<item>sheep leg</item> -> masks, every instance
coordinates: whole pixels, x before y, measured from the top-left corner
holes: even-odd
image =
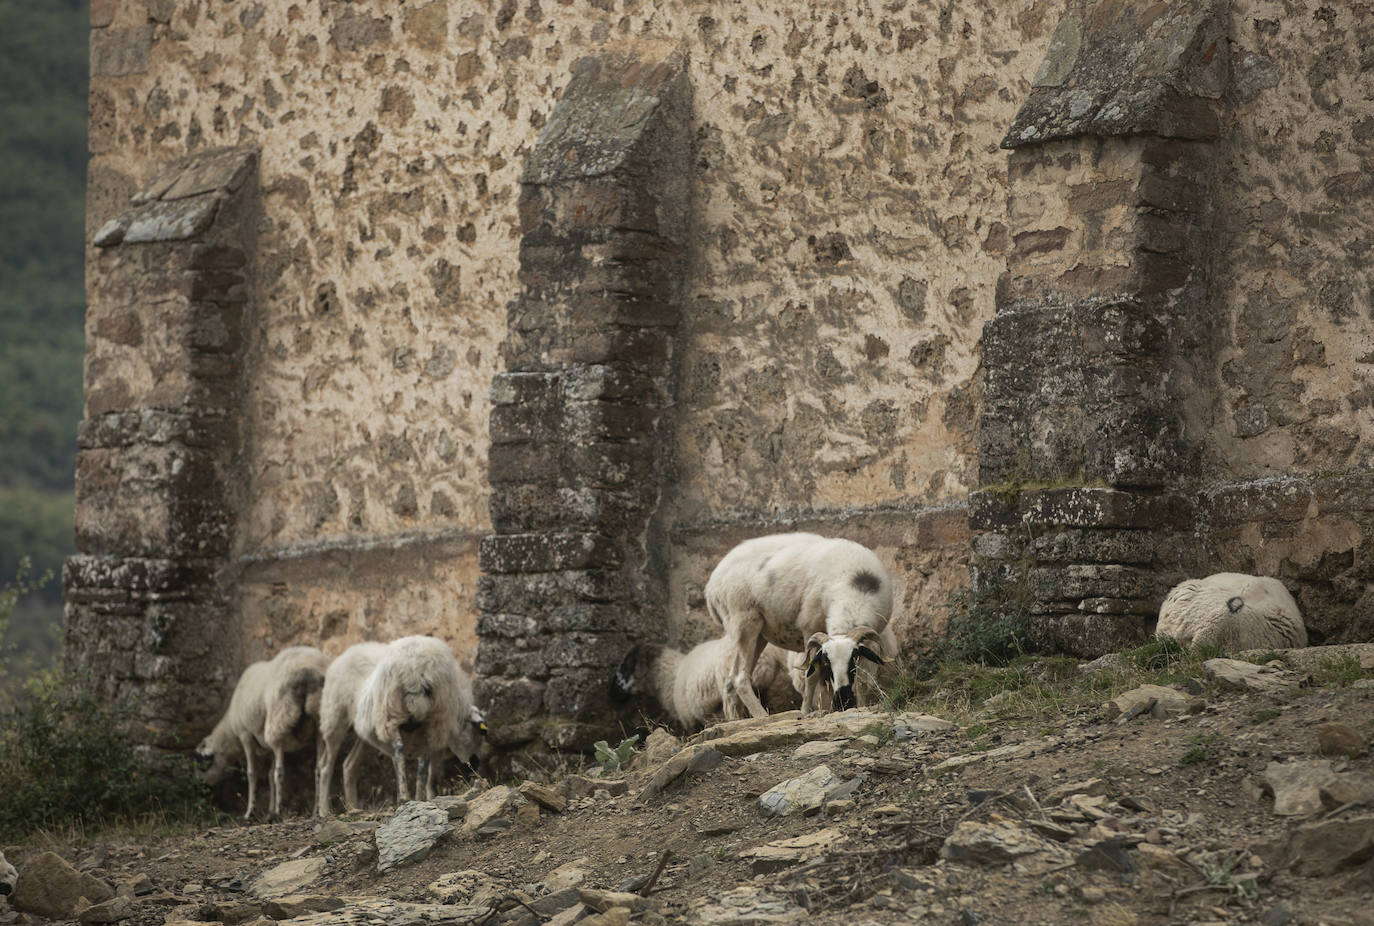
[[[271,771],[270,790],[270,798],[271,814],[274,819],[280,818],[283,786],[284,782],[284,749],[278,745],[273,747],[273,766]]]
[[[754,619],[735,628],[732,638],[734,643],[732,647],[722,692],[722,704],[728,721],[739,717],[738,704],[743,704],[753,718],[768,716],[752,686],[752,672],[766,642],[762,636],[761,621]]]
[[[446,755],[442,750],[431,755],[428,765],[428,770],[426,778],[426,799],[431,800],[435,797]]]
[[[354,742],[343,763],[343,777],[345,806],[348,811],[357,811],[360,807],[357,788],[357,770],[365,749],[365,742],[359,737]]]
[[[241,737],[240,741],[244,751],[248,786],[247,808],[243,818],[248,821],[252,818],[255,807],[257,772],[255,758],[255,744],[250,737]]]
[[[403,739],[398,735],[393,742],[393,763],[396,775],[398,794],[398,804],[407,802],[410,798],[405,772],[405,756]]]
[[[416,761],[415,799],[429,800],[433,796],[430,792],[429,769],[428,756],[422,752]]]
[[[337,752],[337,744],[332,743],[322,735],[317,742],[316,784],[316,814],[322,818],[328,818],[330,809],[330,792],[332,788],[333,768]]]

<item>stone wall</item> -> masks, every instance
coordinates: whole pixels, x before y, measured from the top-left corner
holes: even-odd
[[[254,325],[246,335],[248,382],[241,416],[243,507],[234,513],[232,607],[245,658],[259,658],[290,642],[320,642],[330,654],[363,637],[435,631],[475,660],[479,540],[489,532],[490,383],[506,366],[507,306],[520,289],[520,174],[580,58],[621,41],[674,37],[691,92],[689,221],[676,366],[681,386],[661,444],[672,473],[658,516],[662,530],[700,552],[684,558],[664,550],[663,592],[652,632],[677,640],[711,632],[680,608],[733,536],[806,524],[880,544],[894,513],[908,512],[929,549],[892,548],[889,560],[905,588],[902,627],[938,627],[966,556],[967,529],[955,529],[974,468],[979,330],[1005,255],[1004,162],[996,144],[1043,50],[1056,14],[1048,0],[977,6],[824,2],[796,7],[663,2],[428,2],[392,9],[381,5],[237,0],[101,0],[92,4],[90,233],[118,214],[163,165],[190,153],[232,144],[260,151]]]
[[[582,745],[597,675],[634,636],[690,643],[716,632],[701,612],[701,587],[718,557],[746,536],[792,528],[844,535],[874,547],[895,573],[898,633],[906,640],[942,627],[950,593],[966,584],[1020,594],[1047,640],[1085,654],[1142,637],[1172,580],[1221,567],[1273,572],[1290,581],[1316,627],[1345,638],[1374,629],[1369,558],[1370,335],[1366,150],[1371,142],[1369,11],[1267,0],[823,2],[792,6],[639,0],[439,0],[402,6],[282,0],[96,0],[92,4],[90,236],[87,392],[77,519],[81,554],[67,568],[74,654],[121,651],[112,677],[152,684],[155,672],[190,679],[215,639],[218,679],[292,642],[319,643],[332,655],[354,640],[435,632],[492,683],[488,696],[564,718],[526,733],[554,746]],[[251,185],[219,184],[215,220],[180,214],[190,237],[138,241],[129,201],[181,203],[159,171],[214,164],[225,149],[254,155]],[[589,67],[608,67],[658,102],[617,110],[577,90]],[[174,599],[204,610],[183,669],[153,604]],[[201,304],[241,305],[224,346],[202,350]],[[177,290],[189,278],[211,288],[237,272],[245,285],[220,303]],[[226,235],[243,266],[196,265]],[[207,688],[183,732],[205,726],[219,693]],[[667,145],[655,160],[636,147],[646,137]],[[205,431],[199,401],[220,410]]]

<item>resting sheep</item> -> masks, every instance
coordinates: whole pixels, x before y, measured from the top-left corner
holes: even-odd
[[[727,553],[713,571],[704,589],[708,612],[723,625],[729,645],[721,679],[721,697],[727,719],[735,719],[740,703],[756,718],[767,714],[750,684],[751,673],[766,642],[790,650],[803,652],[812,634],[822,630],[831,638],[821,644],[830,666],[834,708],[842,710],[856,705],[852,678],[843,673],[851,658],[853,633],[866,627],[881,633],[886,628],[892,609],[892,584],[885,567],[872,551],[857,543],[802,532],[767,536],[745,541]]]
[[[327,662],[322,652],[308,645],[285,648],[271,660],[253,663],[242,672],[225,715],[196,749],[197,758],[206,768],[204,779],[212,784],[221,778],[231,759],[240,754],[245,757],[248,786],[248,798],[245,819],[252,818],[255,807],[257,773],[255,759],[257,749],[263,748],[272,752],[273,764],[270,779],[270,813],[280,817],[284,776],[284,753],[309,744],[314,738]]]
[[[1175,586],[1167,595],[1160,609],[1156,635],[1172,637],[1183,644],[1211,644],[1228,651],[1259,649],[1305,647],[1308,643],[1306,630],[1297,604],[1282,583],[1275,578],[1233,573],[1218,573],[1202,579],[1187,580]]]
[[[432,798],[445,754],[458,739],[463,725],[471,723],[473,701],[471,679],[460,668],[447,643],[430,636],[408,636],[392,642],[378,656],[375,666],[358,691],[353,714],[353,728],[358,737],[394,760],[399,802],[410,799],[405,770],[407,755],[418,758],[416,790],[420,794],[422,778],[424,798]]]
[[[650,692],[681,727],[690,730],[700,727],[722,708],[720,675],[725,669],[730,642],[721,638],[700,643],[686,653],[670,647],[653,644],[642,644],[635,647],[624,657],[613,678],[611,692],[613,700],[624,701],[638,694]],[[785,651],[773,646],[766,646],[752,672],[752,683],[757,690],[769,692],[770,706],[791,702],[794,694],[786,669]]]

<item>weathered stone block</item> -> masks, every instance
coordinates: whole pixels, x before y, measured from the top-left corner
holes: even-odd
[[[91,76],[95,78],[120,77],[147,73],[154,29],[150,24],[125,28],[104,28],[91,34]],[[91,17],[103,19],[105,15],[93,8]]]
[[[547,637],[542,654],[545,664],[551,668],[558,667],[608,667],[616,664],[630,648],[630,643],[624,635],[578,631],[555,633]]]
[[[482,539],[478,562],[485,573],[545,573],[563,570],[589,569],[619,565],[621,560],[620,550],[614,540],[598,534],[585,533],[551,534],[545,533],[528,533],[524,534],[493,535]]]
[[[620,601],[628,591],[623,577],[614,570],[570,570],[537,575],[521,574],[481,576],[478,586],[478,605],[481,610],[522,614],[538,614],[543,610],[565,605]]]

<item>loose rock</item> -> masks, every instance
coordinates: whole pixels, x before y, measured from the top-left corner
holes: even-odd
[[[1318,742],[1319,752],[1325,756],[1342,756],[1353,759],[1361,756],[1367,751],[1367,745],[1363,736],[1355,729],[1345,724],[1337,722],[1329,722],[1318,725],[1315,730]]]
[[[661,765],[639,794],[639,800],[644,801],[657,795],[672,782],[687,774],[697,774],[714,768],[720,765],[724,758],[722,754],[710,745],[696,744],[678,752]]]
[[[809,834],[771,842],[740,852],[740,857],[749,860],[753,874],[760,874],[776,872],[809,860],[829,850],[846,839],[844,833],[837,828],[827,828]]]
[[[461,831],[468,835],[474,834],[508,811],[516,796],[517,792],[510,787],[498,785],[491,788],[469,802]]]
[[[1052,867],[1069,863],[1074,858],[1064,848],[1009,822],[991,823],[966,821],[959,824],[945,841],[940,853],[947,860],[972,864],[1002,864],[1018,861],[1027,863],[1027,869],[1033,873]]]
[[[326,863],[325,858],[315,857],[297,859],[283,863],[263,873],[249,888],[248,893],[252,896],[262,899],[300,893],[305,888],[317,881],[325,871]]]
[[[376,830],[376,842],[378,853],[378,871],[383,873],[425,858],[437,842],[453,830],[447,812],[430,802],[410,801],[403,805],[392,818]]]
[[[1142,715],[1147,715],[1156,720],[1165,720],[1201,710],[1203,703],[1200,699],[1192,698],[1174,688],[1154,685],[1145,685],[1116,696],[1102,706],[1106,719],[1123,722]]]
[[[1259,665],[1234,659],[1216,658],[1204,661],[1204,671],[1207,678],[1224,688],[1258,692],[1276,692],[1297,686],[1300,682],[1299,676],[1276,665]]]
[[[91,905],[80,911],[78,918],[79,922],[88,926],[101,926],[118,922],[128,918],[134,914],[134,904],[131,898],[123,896],[117,896],[111,899]]]
[[[820,765],[799,777],[780,783],[761,796],[758,803],[765,816],[778,816],[818,809],[831,791],[840,782],[827,765]]]
[[[1283,816],[1305,815],[1322,810],[1323,806],[1321,795],[1322,788],[1335,782],[1338,778],[1332,769],[1330,759],[1284,763],[1269,763],[1263,774],[1263,783],[1275,798],[1274,813]]]
[[[567,797],[551,788],[534,782],[527,781],[520,786],[519,793],[528,800],[556,813],[561,813],[567,808]]]
[[[9,899],[12,906],[21,912],[32,913],[51,919],[73,919],[76,914],[78,900],[83,898],[92,903],[102,903],[114,897],[114,891],[103,882],[87,874],[79,872],[54,852],[42,852],[26,863],[18,875],[14,890]]]
[[[1322,821],[1299,826],[1289,835],[1285,853],[1286,861],[1299,875],[1320,876],[1331,874],[1345,867],[1365,862],[1374,854],[1374,815],[1365,815],[1347,819]]]

